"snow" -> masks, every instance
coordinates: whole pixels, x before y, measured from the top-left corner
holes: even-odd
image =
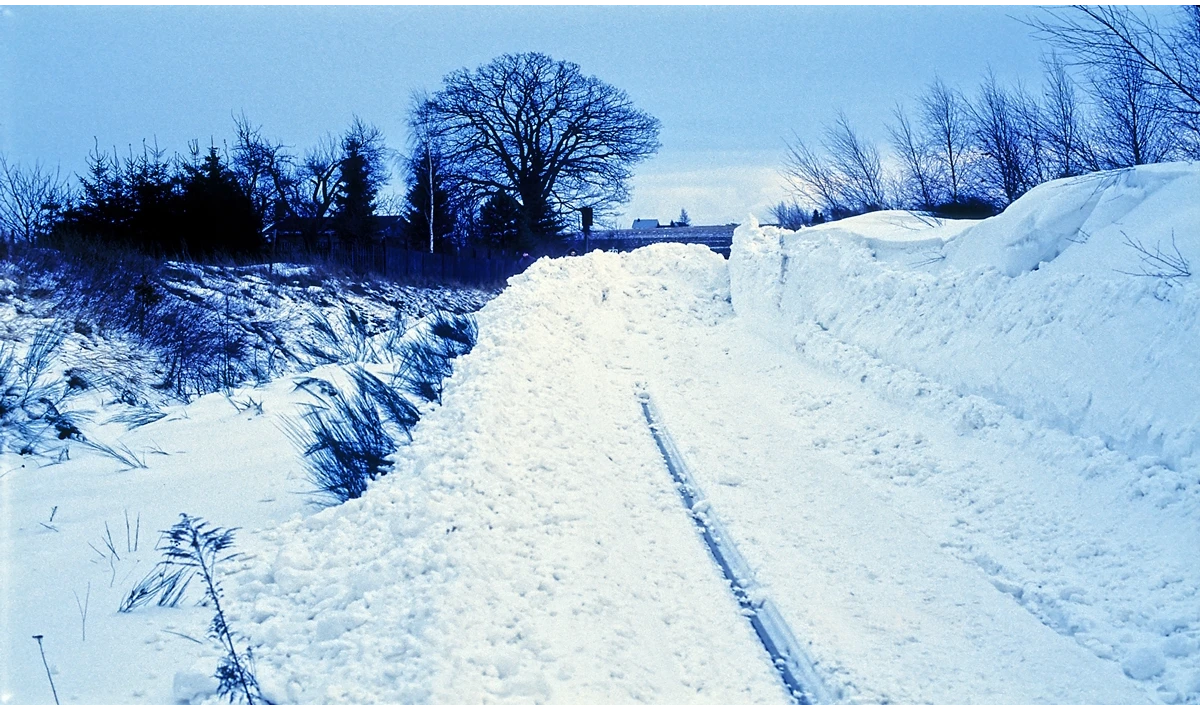
[[[1048,182],[1033,189],[998,216],[979,223],[947,250],[947,265],[969,271],[993,266],[1011,278],[1039,268],[1055,274],[1082,274],[1109,277],[1122,271],[1140,272],[1139,257],[1125,242],[1126,235],[1152,247],[1158,242],[1168,249],[1174,234],[1183,256],[1194,262],[1200,255],[1200,241],[1194,229],[1200,213],[1200,173],[1195,162],[1149,165]]]
[[[977,395],[1051,427],[1102,439],[1107,446],[1184,475],[1183,481],[1200,473],[1200,408],[1194,403],[1197,386],[1183,382],[1200,377],[1195,354],[1200,293],[1190,278],[1173,282],[1123,273],[1140,269],[1139,256],[1123,242],[1125,235],[1168,248],[1172,232],[1184,258],[1200,262],[1200,242],[1193,225],[1200,212],[1192,193],[1200,192],[1200,171],[1193,165],[1166,164],[1049,183],[1036,188],[1002,214],[946,238],[940,251],[912,251],[907,257],[881,253],[860,237],[843,236],[858,229],[850,218],[834,229],[812,228],[795,234],[743,225],[732,258],[736,308],[744,316],[778,315],[798,331],[814,325],[880,358],[924,374],[966,395]]]
[[[156,378],[154,359],[122,338],[75,329],[65,340],[52,374],[77,368],[95,385],[73,402],[86,438],[111,447],[128,449],[141,467],[132,467],[92,447],[74,441],[63,445],[67,453],[19,456],[1,436],[0,489],[0,702],[48,702],[50,689],[32,634],[41,634],[62,702],[128,703],[202,700],[214,691],[216,659],[205,641],[209,618],[194,586],[182,609],[149,607],[122,614],[116,609],[134,584],[149,572],[159,558],[154,549],[160,531],[169,528],[183,512],[208,518],[215,526],[242,527],[236,548],[248,551],[254,543],[252,530],[316,512],[312,487],[283,428],[284,419],[295,418],[310,395],[297,389],[291,375],[262,385],[202,396],[186,404],[149,387]],[[291,286],[265,277],[263,271],[244,274],[180,264],[191,279],[177,283],[203,299],[227,300],[245,324],[253,325],[256,309],[290,349],[306,335],[302,327],[307,315],[352,306],[378,322],[399,311],[414,316],[438,308],[470,308],[488,297],[485,293],[329,282],[310,297],[305,290],[311,273],[298,267],[286,275],[307,280]],[[9,294],[0,304],[0,332],[21,354],[36,329],[50,323],[47,300],[20,296],[22,287],[10,278],[0,278],[0,288]],[[128,412],[158,407],[159,420],[130,429],[121,420]],[[343,380],[337,367],[315,370],[312,375]],[[132,408],[123,399],[146,405]]]
[[[1200,446],[1195,345],[1199,295],[1192,279],[1134,276],[1143,264],[1127,238],[1196,260],[1200,164],[1144,167],[1043,185],[994,218],[972,224],[888,211],[791,232],[747,224],[737,229],[729,261],[698,245],[656,245],[628,253],[539,260],[479,312],[479,344],[456,363],[441,404],[428,404],[391,471],[359,499],[324,509],[314,505],[297,453],[282,430],[309,398],[290,367],[277,380],[165,407],[161,419],[126,431],[104,389],[76,401],[94,412],[88,437],[130,448],[146,468],[126,468],[102,453],[71,442],[69,459],[0,455],[0,550],[4,595],[0,702],[44,702],[50,693],[32,635],[42,634],[63,702],[215,703],[215,650],[204,638],[207,609],[194,603],[116,613],[117,603],[154,562],[153,537],[183,510],[239,531],[236,559],[222,573],[231,626],[252,648],[263,693],[277,703],[786,703],[792,701],[684,507],[642,412],[638,394],[648,392],[704,500],[695,510],[717,517],[753,576],[752,594],[773,603],[836,703],[1065,704],[1200,703]],[[309,275],[300,269],[285,297],[273,291],[270,271],[212,272],[179,279],[196,297],[235,295],[258,310],[302,312],[353,305],[379,322],[401,303],[374,290],[297,293]],[[35,307],[0,280],[12,305],[4,320],[11,339],[24,341]],[[306,373],[346,389],[344,365],[331,363]],[[72,334],[70,349],[97,364],[107,351]],[[126,514],[142,528],[136,551],[125,537]],[[394,364],[380,360],[367,368],[386,379]],[[75,599],[91,599],[86,626]]]

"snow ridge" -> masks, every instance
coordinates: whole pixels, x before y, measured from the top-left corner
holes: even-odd
[[[895,251],[916,238],[907,229],[897,233],[887,248],[871,244],[886,241],[876,213],[794,233],[750,223],[737,229],[730,261],[734,306],[741,317],[757,319],[764,332],[779,324],[795,330],[813,324],[883,360],[914,370],[963,394],[985,397],[1017,415],[1073,434],[1096,437],[1132,458],[1147,456],[1174,472],[1200,473],[1200,409],[1195,403],[1200,366],[1194,351],[1200,336],[1200,288],[1189,279],[1171,281],[1122,273],[1139,270],[1139,257],[1126,240],[1135,239],[1152,249],[1176,242],[1185,259],[1200,260],[1200,236],[1194,228],[1200,209],[1186,194],[1200,192],[1200,164],[1169,164],[1048,183],[1030,192],[1002,214],[964,230],[956,223],[940,248],[928,249],[949,226],[932,220],[906,262]]]

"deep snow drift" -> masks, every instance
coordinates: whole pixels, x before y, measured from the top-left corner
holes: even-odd
[[[1199,377],[1200,291],[1194,278],[1172,277],[1176,269],[1146,259],[1145,252],[1200,265],[1200,165],[1160,164],[1045,183],[1021,198],[1002,214],[974,225],[912,217],[901,227],[880,227],[895,214],[872,214],[790,233],[751,226],[740,228],[731,261],[735,308],[744,316],[780,316],[797,336],[823,329],[883,360],[920,372],[964,394],[975,394],[1000,404],[1015,414],[1081,435],[1099,437],[1109,447],[1141,459],[1152,475],[1161,467],[1190,480],[1181,491],[1193,492],[1200,473],[1200,406],[1196,404]]]
[[[1194,209],[1200,167],[1164,165],[1044,185],[998,217],[976,224],[939,222],[908,213],[878,213],[793,233],[748,225],[738,230],[729,262],[702,247],[674,245],[537,262],[479,313],[479,344],[456,363],[441,405],[428,404],[393,469],[361,498],[323,511],[305,503],[297,453],[278,428],[307,398],[290,377],[232,395],[261,402],[262,411],[212,395],[170,410],[168,416],[112,438],[146,453],[147,468],[119,472],[87,452],[45,468],[12,466],[3,477],[7,648],[0,697],[19,702],[47,701],[48,685],[29,633],[43,632],[63,701],[215,703],[215,650],[204,640],[205,608],[194,604],[115,615],[115,598],[149,566],[150,548],[125,551],[123,512],[143,511],[143,538],[186,510],[224,526],[242,525],[240,560],[223,576],[233,628],[252,645],[263,691],[278,703],[789,703],[789,698],[683,507],[639,407],[638,390],[650,392],[689,469],[768,596],[811,656],[834,703],[1047,704],[1200,703],[1200,529],[1195,398],[1196,283],[1187,277],[1145,277],[1135,243],[1167,253],[1198,262]],[[90,579],[93,599],[85,643],[74,600]],[[308,373],[344,390],[344,366],[332,363]],[[115,535],[120,560],[100,560],[106,520]],[[384,378],[395,367],[382,360],[367,367]]]

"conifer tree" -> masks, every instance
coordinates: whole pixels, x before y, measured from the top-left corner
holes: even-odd
[[[511,251],[521,247],[520,232],[521,208],[517,201],[505,192],[499,192],[489,197],[480,209],[479,228],[483,242],[488,248]]]
[[[406,235],[410,248],[426,252],[444,252],[449,250],[457,221],[442,171],[440,161],[432,150],[419,152],[409,162],[409,185],[405,205]]]
[[[357,116],[342,140],[342,155],[339,165],[339,181],[334,203],[333,229],[338,238],[345,242],[359,243],[370,242],[376,235],[375,214],[379,189],[386,181],[385,166],[384,162],[386,153],[382,136],[378,129],[363,122]]]

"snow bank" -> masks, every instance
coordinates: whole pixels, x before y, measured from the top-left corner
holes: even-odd
[[[1173,255],[1172,235],[1182,255],[1192,262],[1200,262],[1200,235],[1195,228],[1200,219],[1200,163],[1166,163],[1100,173],[1049,182],[1036,187],[996,217],[982,221],[945,249],[947,265],[967,271],[993,267],[1012,277],[1037,269],[1060,274],[1087,274],[1106,277],[1123,272],[1142,273],[1141,257],[1126,241],[1138,241],[1152,251],[1158,247]]]
[[[705,248],[676,246],[682,257],[594,253],[585,258],[539,261],[479,313],[480,338],[472,353],[457,360],[441,406],[430,407],[414,429],[413,442],[397,452],[395,469],[360,498],[284,525],[263,536],[274,551],[266,551],[228,584],[234,622],[252,642],[266,694],[279,703],[557,703],[595,702],[786,703],[777,675],[700,542],[672,484],[625,372],[608,364],[594,342],[602,331],[625,334],[728,306],[725,262]],[[659,303],[651,319],[631,320],[618,307],[654,295]]]
[[[1163,164],[1053,182],[1037,187],[1000,215],[969,227],[929,221],[922,236],[916,217],[907,221],[891,213],[872,214],[794,233],[749,223],[736,230],[730,262],[731,288],[736,311],[773,336],[782,332],[802,347],[809,332],[822,329],[886,362],[915,370],[966,395],[978,394],[1023,416],[1075,434],[1098,437],[1115,450],[1174,468],[1195,471],[1200,463],[1200,408],[1195,403],[1200,377],[1196,353],[1200,293],[1193,279],[1167,279],[1129,274],[1156,271],[1127,241],[1200,263],[1200,201],[1200,164]]]

